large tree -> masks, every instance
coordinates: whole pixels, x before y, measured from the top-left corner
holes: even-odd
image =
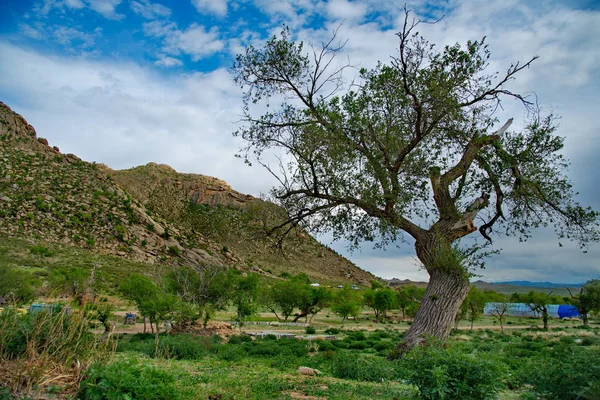
[[[429,285],[413,324],[407,334],[405,345],[411,348],[427,334],[446,339],[459,308],[469,291],[470,253],[458,246],[459,239],[477,231],[491,243],[491,232],[527,238],[533,228],[552,224],[560,237],[568,237],[582,244],[597,239],[597,213],[575,203],[570,182],[565,174],[566,162],[560,153],[564,141],[555,135],[555,119],[533,111],[523,130],[508,132],[512,119],[497,128],[496,111],[503,99],[517,100],[532,112],[534,107],[524,97],[509,90],[506,85],[535,60],[510,65],[504,73],[489,75],[489,54],[485,40],[469,41],[466,46],[454,45],[438,50],[415,31],[420,21],[412,20],[407,11],[397,51],[389,65],[380,64],[372,70],[361,69],[353,81],[348,83],[343,79],[353,72],[349,64],[340,64],[336,57],[342,50],[335,36],[327,43],[305,49],[302,42],[294,42],[289,31],[273,37],[261,48],[250,46],[237,57],[232,69],[235,82],[244,90],[244,125],[235,133],[247,142],[243,152],[248,162],[258,162],[270,170],[281,183],[272,194],[288,211],[290,219],[271,229],[278,234],[288,232],[299,224],[314,231],[332,230],[335,238],[345,238],[356,245],[362,241],[378,241],[383,245],[401,243],[405,233],[413,239],[417,256],[430,276]],[[478,229],[475,225],[476,216],[482,222]]]

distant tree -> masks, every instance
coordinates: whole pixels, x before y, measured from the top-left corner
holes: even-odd
[[[205,326],[215,312],[226,308],[231,296],[233,283],[229,278],[228,272],[222,267],[214,265],[205,265],[200,268],[196,269],[189,267],[177,267],[167,274],[164,280],[164,285],[169,292],[180,296],[183,301],[195,307],[183,306],[180,309],[180,324],[192,322],[201,317]]]
[[[287,280],[274,283],[267,289],[261,297],[261,303],[274,314],[280,320],[279,313],[285,321],[292,315],[296,307],[298,307],[302,297],[307,297],[308,285],[304,283]]]
[[[583,244],[598,240],[597,213],[578,204],[565,170],[567,163],[561,154],[564,139],[554,134],[557,127],[554,116],[541,116],[538,110],[522,96],[509,90],[506,85],[536,59],[510,65],[501,75],[490,71],[490,54],[485,39],[447,46],[439,50],[417,33],[419,22],[406,13],[396,54],[389,65],[378,64],[371,70],[361,69],[351,84],[345,85],[344,68],[335,58],[342,50],[335,36],[318,47],[306,49],[302,43],[293,41],[289,30],[268,40],[259,48],[248,46],[231,67],[234,80],[243,90],[243,125],[235,134],[248,143],[243,150],[248,162],[261,164],[276,176],[280,185],[272,191],[273,197],[289,212],[288,220],[271,228],[271,232],[284,235],[299,224],[317,232],[331,229],[335,238],[347,238],[354,246],[363,241],[380,241],[382,245],[401,243],[404,233],[414,238],[416,255],[430,276],[428,288],[403,344],[407,350],[429,336],[447,339],[455,317],[469,290],[471,269],[479,265],[466,256],[475,248],[463,249],[457,244],[461,238],[478,231],[490,243],[490,232],[528,238],[532,229],[552,223],[559,237],[571,238]],[[508,132],[512,118],[499,128],[495,112],[503,99],[518,99],[531,112],[523,130]],[[284,153],[279,166],[270,166],[263,155]],[[477,219],[482,220],[479,229],[474,225]]]
[[[503,323],[505,318],[510,310],[510,304],[505,302],[494,302],[492,303],[491,304],[491,310],[494,316],[498,318],[501,327],[501,331],[503,334]]]
[[[399,307],[402,312],[403,320],[409,315],[414,316],[417,310],[421,300],[425,293],[425,288],[419,288],[414,285],[405,285],[396,289],[397,297],[396,301]]]
[[[246,276],[239,274],[232,273],[231,278],[233,282],[232,293],[231,299],[236,311],[236,320],[241,324],[257,311],[258,306],[259,285],[259,276],[255,274],[251,273]]]
[[[373,309],[377,323],[380,322],[380,316],[383,315],[385,319],[387,311],[391,310],[397,306],[397,297],[396,292],[389,288],[382,288],[375,289],[369,289],[364,294],[363,301],[365,305]]]
[[[548,324],[549,317],[548,310],[548,305],[554,303],[560,303],[561,299],[557,296],[553,296],[552,292],[546,293],[535,291],[530,291],[527,293],[513,293],[510,300],[526,303],[531,310],[538,313],[542,316],[543,326],[544,331],[549,329]]]
[[[15,304],[23,304],[31,302],[36,296],[34,285],[34,281],[30,273],[5,265],[0,265],[0,296]]]
[[[362,301],[362,296],[356,291],[347,286],[338,291],[334,294],[331,306],[331,310],[342,318],[342,322],[351,317],[357,318],[360,312]]]
[[[600,310],[600,279],[591,279],[580,289],[579,293],[575,295],[567,288],[571,297],[571,302],[578,310],[582,318],[584,326],[589,326],[588,313]]]
[[[463,318],[467,316],[471,324],[471,332],[474,326],[474,321],[478,319],[483,313],[484,308],[486,303],[488,299],[487,293],[478,289],[472,285],[468,295],[460,309],[459,315]]]

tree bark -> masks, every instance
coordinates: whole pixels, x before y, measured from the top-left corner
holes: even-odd
[[[470,286],[468,281],[465,277],[457,275],[455,271],[446,271],[442,268],[438,268],[431,271],[429,284],[427,288],[419,309],[407,334],[404,341],[397,346],[397,350],[400,354],[421,343],[429,336],[433,336],[442,340],[446,340],[449,335],[456,316],[469,291]]]
[[[587,327],[588,325],[589,327],[588,316],[586,312],[582,313],[582,315],[583,325]]]

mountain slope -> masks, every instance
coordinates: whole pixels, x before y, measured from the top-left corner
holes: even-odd
[[[84,248],[92,252],[114,255],[148,264],[184,264],[198,267],[208,263],[275,274],[305,272],[314,279],[326,282],[368,282],[373,276],[355,266],[300,230],[295,231],[293,237],[286,241],[283,252],[273,246],[274,240],[264,235],[264,223],[281,220],[283,211],[274,205],[234,191],[224,182],[215,178],[191,174],[179,174],[168,166],[152,164],[124,171],[114,171],[100,164],[88,163],[71,154],[62,154],[58,148],[49,146],[22,117],[0,102],[0,235],[30,239]]]

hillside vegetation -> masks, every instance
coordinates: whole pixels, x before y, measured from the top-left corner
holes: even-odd
[[[236,192],[221,180],[200,175],[176,173],[171,167],[154,163],[124,171],[114,171],[101,164],[88,163],[71,154],[64,154],[56,147],[50,147],[46,139],[37,137],[36,130],[21,117],[0,101],[0,234],[5,242],[21,237],[33,245],[41,243],[51,249],[77,248],[89,255],[85,259],[107,256],[115,256],[144,265],[184,265],[199,267],[208,264],[254,271],[267,275],[306,273],[314,280],[331,283],[366,283],[374,277],[319,243],[301,229],[297,229],[280,249],[276,241],[265,234],[265,228],[284,216],[282,210],[273,204]]]

